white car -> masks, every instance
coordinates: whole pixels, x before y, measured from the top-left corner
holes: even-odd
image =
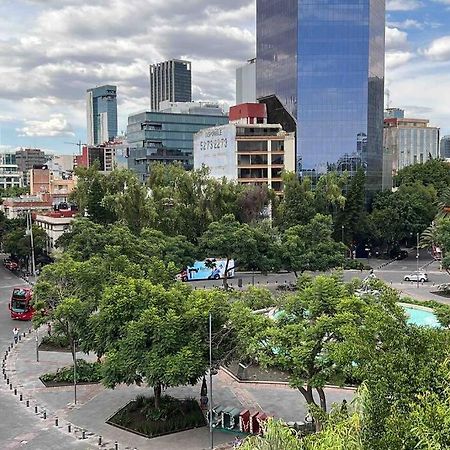
[[[427,273],[423,272],[415,272],[404,276],[404,281],[411,281],[418,282],[416,281],[423,282],[429,282]]]

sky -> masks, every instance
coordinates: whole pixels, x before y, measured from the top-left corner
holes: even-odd
[[[194,100],[216,100],[226,107],[234,103],[235,89],[235,69],[255,55],[255,0],[0,0],[0,150],[21,147],[38,147],[58,153],[77,153],[77,147],[73,143],[86,140],[86,119],[85,94],[87,89],[101,84],[114,84],[118,86],[119,131],[125,131],[128,114],[147,109],[149,102],[149,64],[172,58],[192,60]],[[450,0],[386,0],[386,87],[389,91],[390,106],[404,108],[410,117],[429,118],[432,125],[441,127],[441,134],[450,134]]]

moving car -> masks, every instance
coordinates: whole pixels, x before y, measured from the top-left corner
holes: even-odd
[[[423,282],[429,282],[427,273],[423,272],[415,272],[404,276],[404,281],[413,281],[418,282],[416,281]]]

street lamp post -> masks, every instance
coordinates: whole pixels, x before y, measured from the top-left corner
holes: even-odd
[[[214,449],[213,428],[213,402],[212,379],[213,374],[212,371],[212,315],[210,312],[209,317],[209,378],[210,376],[209,385],[209,420],[210,442],[210,449]]]
[[[28,211],[26,216],[27,220],[27,229],[26,234],[30,236],[31,252],[31,273],[34,278],[35,274],[35,263],[34,244],[34,240],[33,236],[32,223],[31,211],[32,210]]]
[[[342,243],[344,243],[344,228],[345,228],[343,224],[341,227],[341,233],[342,231],[341,238]]]

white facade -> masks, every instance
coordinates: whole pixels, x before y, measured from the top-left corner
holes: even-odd
[[[249,103],[256,103],[257,100],[256,95],[256,58],[248,61],[246,65],[236,69],[236,104]]]
[[[225,177],[230,180],[234,180],[241,184],[267,185],[277,193],[281,193],[283,189],[281,176],[283,171],[295,171],[295,138],[293,133],[287,133],[283,131],[281,125],[267,124],[251,124],[233,123],[225,125],[202,130],[194,135],[194,168],[196,169],[206,166],[210,169],[211,176],[219,179]]]
[[[47,235],[46,252],[51,253],[55,248],[55,244],[59,237],[60,237],[66,232],[70,230],[70,226],[75,217],[53,217],[45,215],[37,215],[35,219],[34,223],[45,231]]]
[[[199,131],[194,136],[194,169],[200,168],[204,165],[210,168],[211,177],[220,178],[225,177],[232,180],[237,179],[237,163],[236,140],[236,126],[232,124],[222,126],[214,127]]]
[[[14,164],[0,164],[0,189],[5,189],[15,187],[23,187],[23,172],[18,171],[18,166]]]

